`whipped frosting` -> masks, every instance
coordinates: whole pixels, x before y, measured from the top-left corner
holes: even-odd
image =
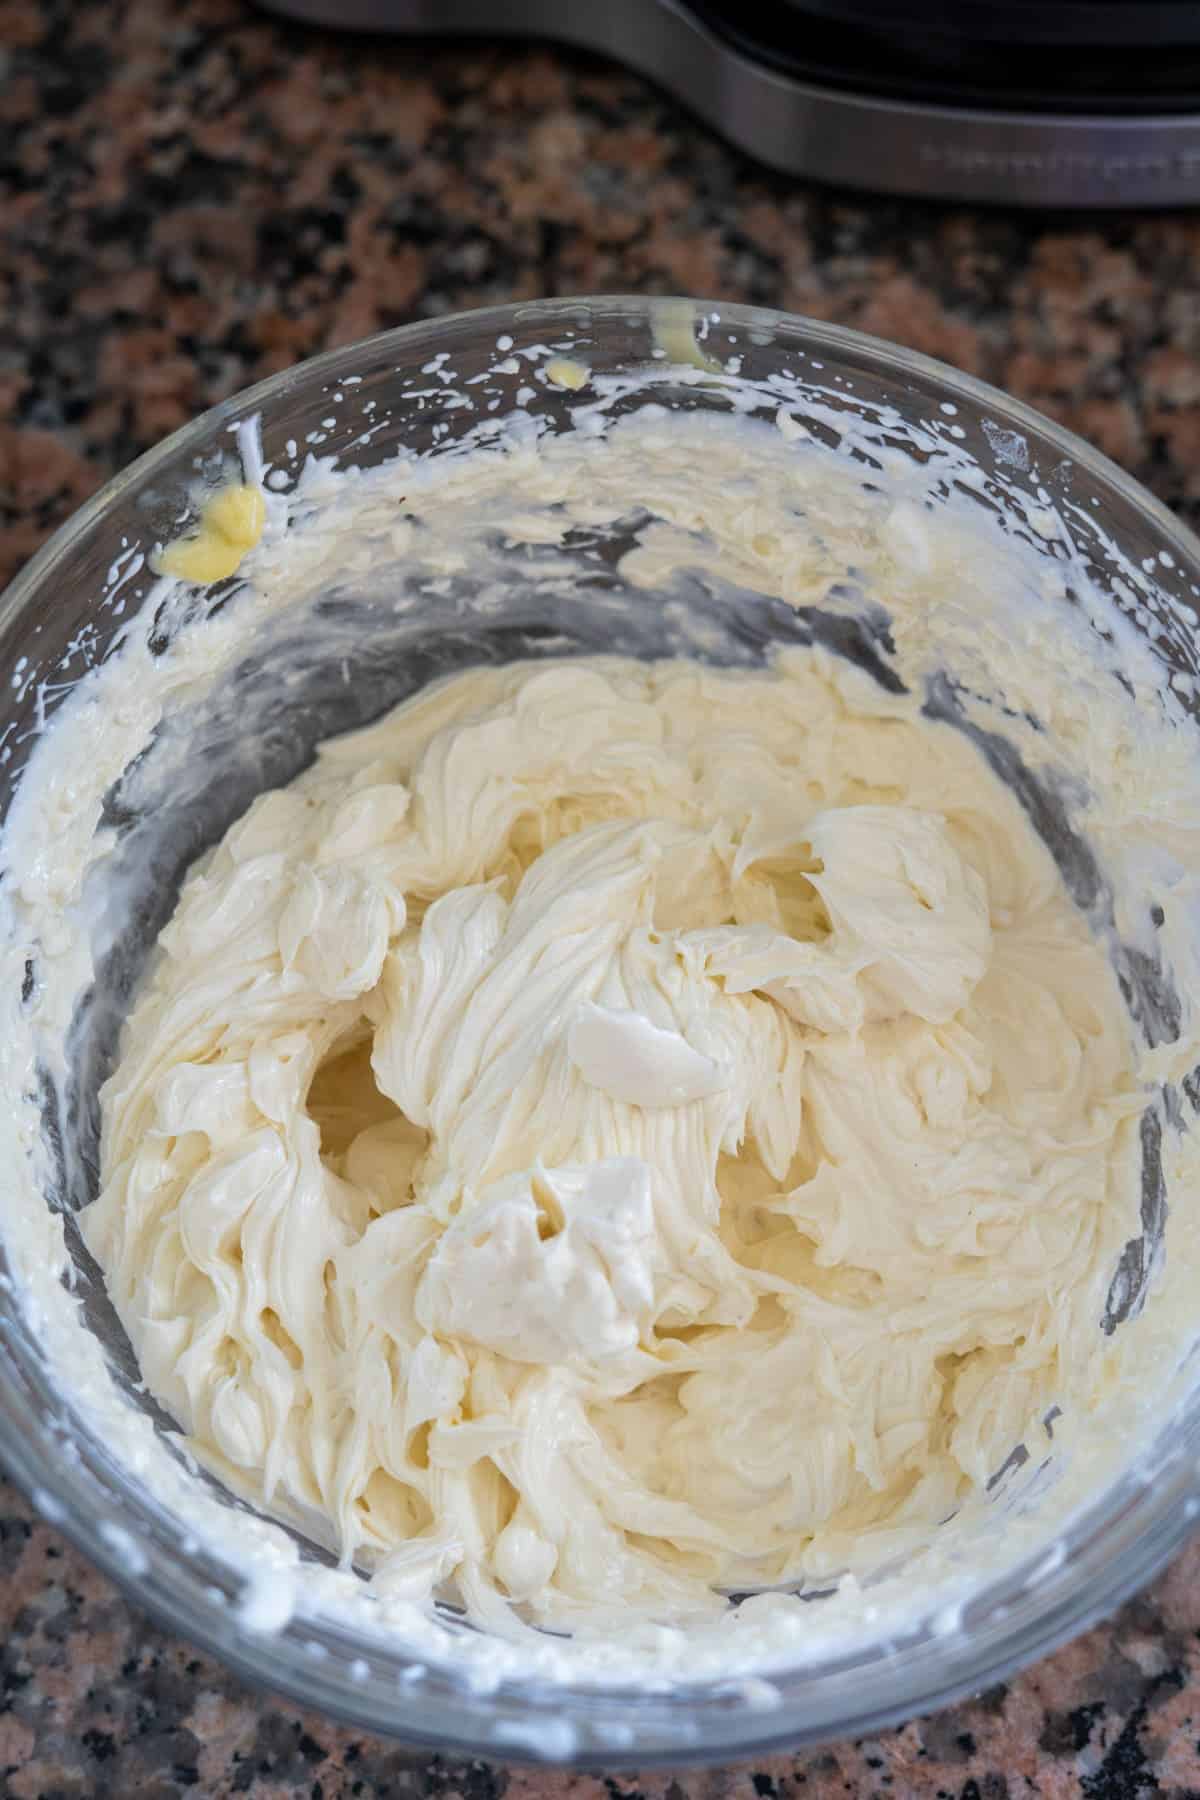
[[[136,1500],[103,1476],[85,1513],[65,1489],[38,1502],[124,1546],[131,1514],[170,1547],[184,1597],[208,1629],[272,1632],[280,1680],[301,1691],[321,1659],[333,1705],[387,1704],[399,1656],[406,1692],[426,1698],[542,1681],[605,1690],[584,1724],[527,1684],[501,1732],[539,1755],[612,1754],[632,1743],[627,1684],[680,1696],[668,1748],[687,1753],[700,1692],[722,1708],[768,1709],[797,1671],[899,1648],[944,1684],[960,1678],[960,1623],[1075,1605],[1076,1551],[1093,1503],[1125,1506],[1143,1482],[1170,1507],[1189,1462],[1197,1241],[1200,885],[1194,678],[1184,651],[1194,632],[1188,555],[1112,543],[1081,479],[1022,454],[983,475],[951,405],[919,421],[799,357],[744,376],[716,313],[666,362],[604,374],[582,327],[548,345],[499,338],[492,368],[457,372],[452,357],[346,384],[303,447],[245,417],[235,426],[243,479],[263,506],[229,589],[140,580],[154,547],[124,545],[98,607],[105,656],[18,666],[40,733],[5,824],[0,912],[0,1142],[9,1176],[3,1250],[74,1461],[125,1470]],[[432,1211],[430,1131],[401,1110],[369,1063],[382,1035],[385,971],[442,899],[393,881],[391,857],[456,782],[491,805],[486,776],[515,768],[510,696],[495,669],[469,678],[493,734],[478,759],[446,757],[416,796],[445,686],[390,721],[403,747],[368,779],[362,737],[332,741],[292,790],[249,802],[302,770],[318,738],[376,717],[428,676],[501,657],[602,650],[640,659],[567,669],[658,717],[658,680],[738,696],[704,805],[687,817],[655,791],[560,825],[716,833],[706,868],[750,845],[735,878],[744,920],[669,919],[704,948],[690,975],[726,1036],[715,1041],[627,981],[576,996],[543,1051],[586,1116],[638,1119],[633,1149],[585,1160],[567,1149],[484,1174],[495,1210],[479,1243]],[[271,1038],[279,990],[294,984],[296,1042],[206,1090],[205,1064],[148,1035],[142,1094],[171,1179],[130,1209],[127,1258],[108,1204],[114,1291],[138,1283],[136,1238],[187,1191],[198,1207],[191,1249],[167,1228],[146,1291],[182,1284],[154,1323],[125,1308],[144,1366],[225,1486],[202,1479],[87,1325],[104,1306],[64,1214],[96,1189],[89,1107],[130,988],[187,864],[245,814],[187,891],[225,880],[241,831],[267,836],[241,916],[195,913],[196,942],[232,933]],[[735,1112],[761,1025],[801,1045],[797,1153],[776,1179],[795,1121],[765,1104],[715,1171],[735,1235],[679,1227],[665,1249],[656,1142]],[[528,1470],[496,1436],[512,1390],[455,1390],[455,1357],[529,1383],[553,1364],[600,1448],[547,1407],[525,1440],[552,1453]],[[332,1341],[353,1326],[378,1352],[362,1416],[377,1418],[410,1351],[427,1418],[358,1447]],[[532,1492],[595,1500],[598,1542],[624,1552],[577,1598],[551,1521],[520,1515],[505,1459]],[[512,1322],[483,1269],[503,1268],[536,1300],[570,1289],[538,1365],[471,1339],[505,1340]],[[249,1233],[286,1304],[241,1287],[238,1216],[222,1226],[202,1196],[248,1196],[225,1178],[239,1154],[258,1159]],[[232,958],[208,964],[181,1046],[229,1007],[231,1065],[253,1021]],[[424,1208],[429,1242],[356,1271],[362,1310],[342,1319],[324,1277]],[[540,854],[533,809],[499,870],[461,870],[445,897],[494,881],[506,926]],[[610,726],[574,700],[549,723],[597,780]],[[591,1393],[622,1362],[658,1362],[647,1327],[682,1361],[652,1395]],[[896,1354],[911,1328],[943,1332],[961,1305],[964,1343],[922,1370]],[[393,403],[436,447],[366,468]],[[142,1029],[195,952],[171,933],[139,1006]],[[455,1313],[461,1284],[434,1276],[415,1307],[435,1255],[471,1264],[479,1305]],[[127,1055],[107,1096],[110,1183],[116,1115],[137,1136]],[[751,1346],[721,1377],[691,1363],[719,1338]],[[876,1297],[893,1281],[904,1298],[881,1364]],[[440,1092],[396,1046],[392,1069],[433,1107]],[[421,1508],[435,1488],[466,1500],[440,1531]],[[720,1307],[730,1278],[733,1317],[689,1328],[682,1306]],[[767,1490],[785,1461],[829,1491]],[[429,1592],[469,1602],[488,1631],[466,1630]],[[719,1400],[736,1427],[700,1473]],[[590,371],[573,394],[548,372],[558,354]],[[203,1374],[207,1350],[229,1342],[222,1393]],[[884,808],[895,833],[854,832],[862,807]],[[953,925],[928,954],[923,897]],[[956,1496],[940,1514],[910,1458]],[[243,1344],[261,1353],[268,1388],[247,1384]],[[496,1019],[506,1056],[525,994]],[[317,1052],[313,1019],[352,1021]],[[716,1613],[725,1585],[768,1590]],[[662,718],[637,754],[661,769]],[[683,852],[669,831],[663,871],[678,883]],[[785,723],[767,692],[814,707]],[[321,1543],[341,1544],[356,1566],[325,1567]],[[335,857],[299,857],[319,826]],[[753,1489],[759,1533],[729,1497]],[[426,1338],[455,1352],[415,1365]],[[676,411],[688,387],[713,411]],[[381,1469],[364,1508],[353,1482]],[[577,1630],[529,1630],[553,1613]],[[445,808],[447,854],[463,818]]]
[[[184,1425],[198,1454],[268,1505],[328,1518],[342,1554],[417,1599],[448,1583],[485,1623],[513,1602],[535,1623],[581,1630],[631,1612],[673,1622],[722,1609],[723,1593],[864,1567],[953,1512],[1085,1378],[1116,1255],[1136,1227],[1138,1092],[1129,1024],[1113,972],[1016,800],[969,741],[820,650],[804,650],[757,674],[603,659],[469,671],[434,686],[369,728],[333,742],[291,787],[262,795],[187,881],[104,1094],[102,1193],[81,1219],[152,1390]]]

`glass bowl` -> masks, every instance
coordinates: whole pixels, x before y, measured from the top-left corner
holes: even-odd
[[[565,429],[580,398],[568,385],[529,381],[532,357],[577,352],[595,373],[643,370],[642,399],[669,407],[727,409],[728,397],[710,371],[734,367],[760,386],[755,411],[770,411],[772,376],[788,372],[788,408],[817,439],[836,441],[839,411],[865,423],[850,453],[871,464],[953,443],[977,463],[981,504],[1031,518],[1049,499],[1070,512],[1093,578],[1110,592],[1170,675],[1196,670],[1195,613],[1200,545],[1156,500],[1085,444],[1006,396],[929,359],[850,331],[758,309],[606,296],[514,305],[413,325],[313,359],[219,405],[140,459],[86,504],[31,562],[0,601],[0,792],[6,812],[40,728],[73,686],[108,655],[152,585],[146,555],[195,513],[195,491],[235,454],[237,427],[259,414],[263,455],[282,483],[308,450],[370,466],[402,452],[447,452],[478,419],[522,407]],[[259,1684],[369,1730],[452,1752],[606,1765],[724,1761],[779,1747],[864,1733],[996,1683],[1110,1611],[1179,1549],[1197,1512],[1200,1394],[1185,1396],[1146,1457],[1075,1518],[1057,1554],[1030,1556],[975,1594],[949,1633],[932,1624],[756,1682],[681,1685],[667,1692],[506,1682],[489,1692],[359,1633],[354,1624],[298,1614],[279,1632],[257,1631],[246,1613],[242,1574],[207,1547],[116,1458],[56,1374],[7,1277],[0,1288],[0,1461],[36,1506],[146,1611]],[[182,842],[106,971],[114,1020],[186,865],[261,789],[290,779],[328,732],[367,721],[436,673],[479,659],[535,653],[544,637],[556,651],[620,647],[558,617],[550,634],[536,612],[472,633],[433,606],[403,643],[380,647],[368,617],[348,671],[313,668],[262,735],[251,773],[232,783],[195,780],[172,803],[185,810]],[[68,1214],[90,1195],[83,1190],[48,1197],[64,1209],[83,1315],[105,1346],[117,1384],[159,1428],[169,1425],[139,1386],[131,1352]],[[83,1060],[82,1103],[67,1128],[94,1134],[93,1092],[114,1037],[99,1030]],[[1126,1279],[1125,1305],[1136,1302],[1162,1218],[1148,1215]],[[1133,594],[1112,574],[1111,546],[1155,576]],[[889,418],[920,427],[915,439],[891,441]],[[691,349],[692,322],[700,321],[701,350]]]

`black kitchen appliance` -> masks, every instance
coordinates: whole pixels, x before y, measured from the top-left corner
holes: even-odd
[[[877,191],[1031,205],[1183,205],[1200,201],[1200,0],[829,0],[498,0],[265,0],[275,11],[329,25],[389,33],[550,38],[600,51],[659,81],[743,149],[786,172]]]

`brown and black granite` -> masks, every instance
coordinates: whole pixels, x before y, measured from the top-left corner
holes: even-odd
[[[765,303],[855,325],[922,349],[1004,386],[1092,439],[1188,518],[1200,517],[1200,215],[1033,215],[847,197],[765,174],[637,77],[597,60],[549,51],[341,39],[284,25],[235,0],[0,0],[0,583],[108,475],[204,406],[310,353],[410,319],[513,298],[588,291],[680,292]],[[565,1777],[407,1752],[261,1698],[142,1618],[10,1490],[0,1488],[0,1794],[22,1800],[202,1794],[284,1800],[390,1795],[479,1800],[832,1800],[849,1794],[947,1800],[1200,1795],[1200,1549],[1194,1546],[1141,1600],[1021,1678],[948,1712],[866,1741],[706,1774]]]

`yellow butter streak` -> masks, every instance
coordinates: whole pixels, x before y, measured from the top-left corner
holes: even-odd
[[[164,547],[157,559],[157,569],[161,573],[199,584],[210,584],[235,574],[245,554],[259,542],[264,527],[266,514],[264,498],[259,488],[238,484],[220,489],[205,505],[196,531]]]
[[[551,359],[546,365],[546,376],[553,385],[569,391],[577,391],[583,388],[590,378],[590,370],[587,365],[575,359],[560,356]]]
[[[673,365],[690,365],[707,373],[719,375],[724,372],[720,363],[700,348],[696,333],[700,320],[689,301],[665,300],[653,306],[652,329],[655,347],[662,352],[667,362]]]

